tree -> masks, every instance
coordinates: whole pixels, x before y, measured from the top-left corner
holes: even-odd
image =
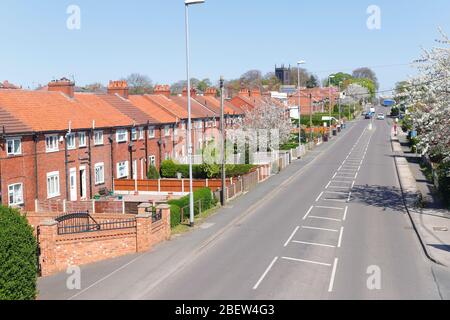
[[[352,76],[357,79],[368,79],[372,81],[375,86],[375,89],[378,90],[379,88],[379,84],[378,79],[375,72],[369,68],[365,67],[363,67],[354,70]]]
[[[441,166],[450,164],[450,127],[449,123],[450,115],[450,39],[440,30],[442,40],[438,40],[439,45],[429,50],[424,50],[421,59],[417,61],[418,76],[410,79],[407,86],[401,88],[405,91],[399,93],[396,98],[400,98],[405,101],[413,123],[413,127],[417,130],[419,143],[418,146],[424,155],[428,154],[435,162],[439,162]]]
[[[249,70],[241,76],[239,80],[243,86],[252,87],[261,87],[263,78],[262,76],[262,72],[258,70]]]
[[[107,91],[106,87],[104,86],[100,83],[91,83],[93,84],[89,84],[83,87],[77,87],[76,90],[78,92],[83,92],[98,93],[102,93]]]
[[[306,83],[306,87],[309,89],[319,87],[319,82],[316,76],[315,76],[311,74],[309,78]]]
[[[262,84],[265,89],[271,91],[277,91],[279,90],[281,85],[281,81],[277,78],[274,72],[269,72],[263,77]]]
[[[353,83],[348,86],[344,92],[345,97],[341,102],[346,105],[351,105],[356,104],[365,99],[371,98],[370,97],[370,93],[368,89],[356,83]]]
[[[353,79],[353,76],[349,74],[341,72],[335,74],[333,74],[330,82],[332,86],[338,87],[340,83],[342,84],[344,88],[349,84],[348,82]],[[327,81],[327,85],[328,87],[328,83]]]
[[[130,74],[127,78],[123,79],[127,81],[129,88],[129,93],[138,95],[152,93],[153,89],[153,84],[151,79],[147,76],[137,73],[132,73],[134,74]]]
[[[374,98],[377,90],[375,85],[372,80],[365,78],[354,78],[350,80],[348,80],[349,85],[352,84],[357,84],[365,88],[369,91],[371,99],[372,98]]]
[[[212,84],[209,78],[207,78],[202,80],[197,83],[196,88],[202,92],[203,92],[207,91],[205,90],[212,86]]]
[[[22,216],[18,210],[0,206],[0,300],[35,300],[37,292],[36,286],[37,278],[37,245],[36,240],[33,234],[33,230],[26,218]]]
[[[300,85],[302,87],[306,87],[307,83],[310,78],[310,75],[306,69],[302,68],[300,68]],[[295,85],[297,88],[298,84],[298,71],[299,69],[297,67],[293,67],[292,69],[291,67],[290,80],[291,85]]]

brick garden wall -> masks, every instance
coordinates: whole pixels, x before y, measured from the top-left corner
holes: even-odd
[[[136,226],[131,228],[117,230],[89,232],[76,234],[64,235],[58,234],[58,225],[54,218],[53,214],[49,214],[49,219],[43,221],[44,215],[28,215],[27,217],[31,224],[35,226],[39,226],[39,235],[38,237],[41,253],[39,258],[42,276],[48,276],[58,272],[64,271],[70,266],[80,266],[125,255],[148,251],[155,245],[170,238],[170,207],[164,204],[157,208],[162,210],[162,220],[152,223],[152,215],[146,212],[146,209],[150,207],[150,204],[142,204],[139,208],[139,215],[135,216]],[[102,220],[96,222],[100,223],[109,220],[107,216],[102,216]],[[118,216],[110,216],[111,220],[117,221]],[[122,220],[127,220],[128,217],[121,216]]]

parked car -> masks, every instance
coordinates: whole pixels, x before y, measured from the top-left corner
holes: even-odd
[[[371,113],[366,113],[365,118],[367,120],[373,119],[372,118],[372,117]]]
[[[383,113],[379,113],[377,117],[378,120],[385,120],[385,114]]]

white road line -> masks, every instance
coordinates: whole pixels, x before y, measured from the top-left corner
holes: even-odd
[[[287,257],[283,257],[282,259],[290,261],[301,262],[312,264],[320,265],[324,266],[331,267],[331,264],[330,264],[319,262],[307,260],[293,258]]]
[[[322,199],[325,201],[334,202],[338,202],[343,203],[348,202],[347,200],[335,199]]]
[[[341,220],[339,219],[330,218],[326,217],[314,216],[309,216],[309,218],[314,219],[325,220],[332,221],[341,222]]]
[[[348,192],[344,192],[330,191],[325,191],[326,194],[343,194],[348,195]]]
[[[324,228],[312,227],[306,226],[302,226],[303,229],[315,230],[324,231],[333,232],[338,233],[339,231],[340,230],[328,229]]]
[[[353,181],[354,179],[353,175],[352,177],[348,176],[341,175],[337,178],[342,179],[348,179]]]
[[[338,248],[341,248],[342,242],[343,237],[344,227],[341,227],[339,239],[338,244]]]
[[[343,220],[344,221],[346,221],[348,212],[348,205],[345,209]]]
[[[352,182],[348,181],[341,181],[337,180],[332,182],[337,183],[346,183],[350,184]]]
[[[287,241],[284,245],[284,247],[287,247],[295,235],[298,231],[300,227],[298,225],[291,235]]]
[[[306,220],[308,216],[311,212],[313,210],[314,206],[311,206],[307,213],[306,214],[303,218],[303,220]]]
[[[318,246],[332,248],[336,248],[336,246],[332,245],[323,244],[315,243],[300,241],[293,241],[293,243],[303,244],[307,245]]]
[[[353,181],[351,188],[352,190],[354,188],[356,181]]]
[[[342,164],[338,169],[339,172],[342,168]]]
[[[256,284],[253,288],[253,290],[257,290],[259,286],[264,279],[272,268],[277,261],[278,259],[278,257],[275,257],[274,259],[264,273]]]
[[[324,192],[322,192],[318,197],[316,200],[316,202],[318,202],[322,196]]]
[[[358,173],[361,169],[361,164],[358,168]]]
[[[356,180],[358,176],[359,172],[357,172],[354,178]]]
[[[331,276],[329,288],[328,292],[333,292],[334,284],[337,268],[338,262],[338,258],[336,258],[334,262],[333,268]]]
[[[350,202],[351,200],[352,192],[350,192],[349,195],[347,202]]]
[[[341,186],[329,186],[329,188],[336,189],[350,189],[350,188],[348,185],[347,187]]]
[[[338,172],[336,172],[333,177],[332,180],[335,179],[336,175],[337,177]]]
[[[316,206],[316,208],[326,209],[335,210],[345,210],[342,208],[336,207],[320,206]]]
[[[332,182],[333,181],[330,181],[325,188],[326,189],[328,189]]]

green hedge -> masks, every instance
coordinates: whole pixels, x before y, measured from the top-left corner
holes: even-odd
[[[194,192],[194,215],[196,216],[200,213],[199,202],[201,199],[201,208],[203,212],[210,209],[216,205],[216,201],[210,189],[208,188],[202,188]],[[184,212],[185,218],[189,215],[189,203],[190,199],[189,195],[184,197],[176,200],[172,200],[167,203],[171,206],[171,227],[173,228],[180,224],[181,214],[181,209],[184,208]]]
[[[177,173],[181,173],[183,178],[189,178],[189,165],[182,165],[174,163],[172,160],[167,160],[162,163],[161,168],[161,177],[163,178],[172,179],[177,178]],[[219,165],[210,165],[204,164],[202,165],[193,165],[193,175],[194,179],[217,179],[221,177],[221,171]],[[244,175],[252,171],[256,167],[253,165],[247,165],[226,165],[226,173],[227,177],[235,177]]]
[[[18,210],[0,206],[0,300],[35,300],[37,292],[36,286],[38,269],[37,262],[37,245],[36,240],[33,234],[33,230],[26,218],[22,216]]]

